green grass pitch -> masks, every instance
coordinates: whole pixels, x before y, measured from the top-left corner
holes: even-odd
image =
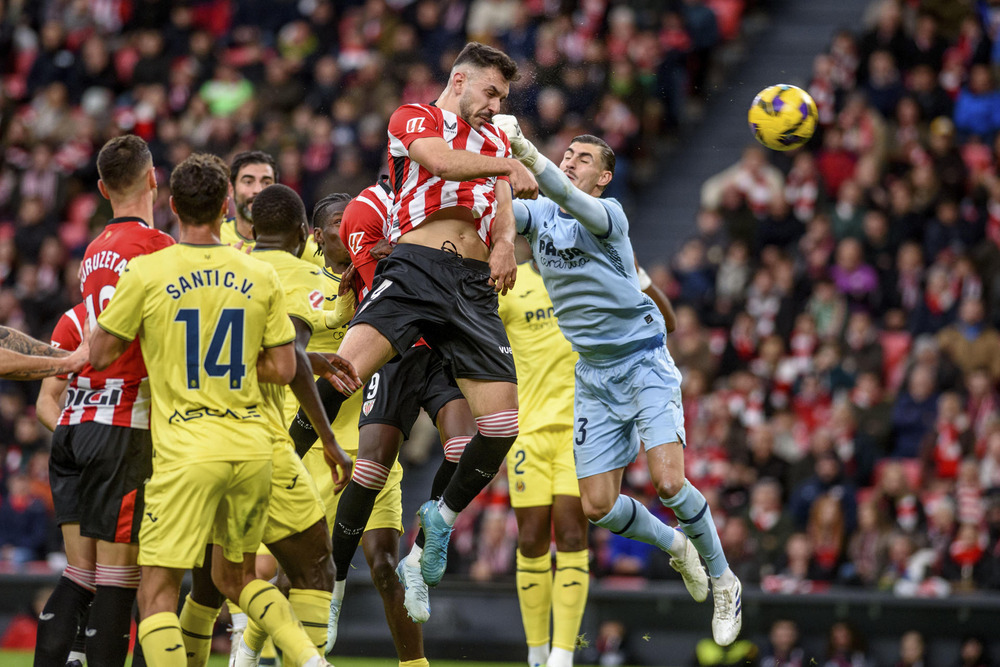
[[[337,667],[397,667],[398,660],[390,659],[352,658],[345,657],[341,658],[330,657],[331,662]],[[0,665],[7,667],[32,667],[32,653],[26,652],[0,651]],[[493,663],[479,662],[473,663],[467,662],[439,661],[435,660],[432,664],[436,667],[456,667],[473,664],[477,667],[521,667],[522,663]],[[229,657],[217,654],[213,654],[209,661],[209,667],[226,667]]]

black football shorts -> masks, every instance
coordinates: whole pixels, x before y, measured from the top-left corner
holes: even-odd
[[[54,432],[50,462],[50,479],[57,525],[79,522],[81,535],[110,542],[137,543],[144,505],[144,485],[152,473],[152,444],[149,430],[85,422],[77,425],[59,425]]]
[[[516,383],[514,360],[505,330],[498,314],[498,299],[493,287],[489,285],[490,270],[487,263],[462,257],[454,253],[412,244],[398,244],[390,255],[379,262],[371,290],[359,306],[350,326],[362,323],[371,325],[390,341],[398,353],[402,354],[422,337],[442,359],[446,371],[454,378]]]

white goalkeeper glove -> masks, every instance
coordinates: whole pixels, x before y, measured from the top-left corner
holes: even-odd
[[[544,168],[544,164],[539,158],[539,152],[533,144],[523,136],[517,119],[512,115],[498,114],[493,116],[492,123],[506,134],[510,142],[513,156],[536,175]]]

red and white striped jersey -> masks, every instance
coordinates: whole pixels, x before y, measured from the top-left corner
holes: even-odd
[[[455,113],[427,104],[407,104],[398,108],[390,118],[388,129],[389,174],[395,201],[391,210],[392,242],[421,224],[428,216],[443,208],[459,206],[469,209],[477,220],[476,229],[483,242],[489,245],[490,228],[496,212],[495,194],[496,176],[468,181],[447,181],[436,176],[409,157],[409,148],[412,142],[420,138],[442,137],[453,150],[463,150],[494,157],[511,157],[511,149],[506,135],[491,124],[485,124],[478,131]]]
[[[67,392],[67,400],[59,421],[60,426],[89,422],[143,429],[149,429],[150,394],[147,374],[137,338],[118,359],[102,372],[87,364],[78,375],[72,376]],[[81,288],[86,316],[92,326],[113,296],[119,279],[131,258],[151,253],[175,243],[169,235],[149,227],[141,218],[114,218],[87,248],[81,267]]]
[[[364,298],[370,290],[374,275],[377,260],[371,256],[370,252],[380,240],[391,238],[391,226],[389,222],[389,210],[393,203],[392,191],[384,180],[364,190],[348,204],[344,211],[339,232],[341,240],[348,251],[360,282],[358,294],[360,299]]]

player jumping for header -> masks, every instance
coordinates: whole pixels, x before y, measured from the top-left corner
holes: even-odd
[[[680,572],[692,597],[700,602],[707,597],[707,579],[697,555],[704,557],[713,581],[714,611],[712,626],[715,642],[724,646],[733,643],[741,628],[741,584],[728,566],[706,499],[684,476],[685,433],[681,400],[680,374],[664,344],[666,331],[663,318],[653,301],[640,291],[628,230],[628,222],[618,201],[599,197],[614,175],[614,153],[605,141],[589,134],[573,138],[558,168],[523,137],[515,117],[498,115],[493,118],[510,139],[514,155],[537,176],[541,191],[550,199],[513,203],[518,231],[528,240],[555,309],[560,327],[577,352],[574,437],[577,473],[585,514],[592,523],[633,539],[652,544],[672,555],[671,565]],[[643,505],[620,493],[623,470],[638,455],[640,440],[644,441],[650,474],[662,503],[672,509],[681,527],[677,531],[656,519]]]

